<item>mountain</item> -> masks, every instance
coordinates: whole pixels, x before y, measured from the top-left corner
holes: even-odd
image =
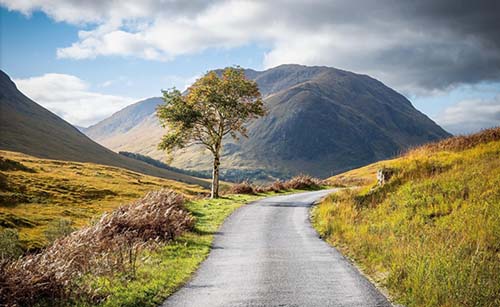
[[[79,130],[46,109],[34,102],[19,91],[5,72],[0,71],[0,149],[19,152],[42,158],[81,162],[90,162],[119,167],[149,175],[181,181],[193,184],[207,186],[206,182],[200,179],[155,167],[139,161],[122,156],[96,143],[83,134]]]
[[[164,132],[160,126],[155,114],[156,106],[164,101],[159,97],[155,97],[143,100],[128,106],[96,124],[83,130],[86,135],[100,144],[117,152],[122,151],[126,151],[138,153],[160,159],[164,158],[165,154],[157,149],[157,145]]]
[[[450,135],[425,115],[415,109],[405,97],[371,77],[328,67],[293,65],[282,65],[265,71],[245,70],[247,77],[256,81],[263,96],[268,113],[265,117],[255,120],[248,125],[249,137],[236,141],[228,138],[225,144],[221,168],[232,170],[271,170],[284,177],[300,173],[308,173],[315,176],[324,177],[396,155],[410,147],[446,137]],[[128,107],[84,131],[88,136],[110,149],[134,152],[165,160],[165,154],[155,149],[164,131],[159,125],[154,112],[161,99],[151,98]],[[171,163],[177,167],[202,170],[211,168],[210,155],[198,147],[177,151]]]

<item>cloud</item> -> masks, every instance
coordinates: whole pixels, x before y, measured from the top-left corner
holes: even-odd
[[[445,109],[436,119],[441,126],[452,133],[457,134],[464,134],[478,131],[485,128],[500,126],[500,95],[492,99],[482,100],[470,100],[462,101],[452,106]]]
[[[85,127],[107,117],[113,113],[132,103],[136,100],[128,97],[115,96],[103,94],[90,91],[87,83],[75,76],[64,74],[49,73],[44,75],[25,79],[13,79],[19,90],[36,102],[73,124]]]
[[[270,47],[264,58],[264,66],[269,67],[287,63],[296,63],[310,65],[326,65],[369,74],[407,94],[427,94],[465,84],[500,80],[500,2],[493,0],[463,1],[447,0],[398,1],[386,0],[376,1],[320,0],[308,1],[209,1],[151,0],[139,1],[15,0],[0,0],[8,9],[20,11],[28,15],[37,10],[43,11],[55,20],[76,24],[88,24],[85,31],[79,31],[78,40],[68,46],[62,46],[57,51],[58,58],[86,59],[101,56],[131,56],[150,60],[169,61],[180,55],[198,53],[210,48],[231,48],[253,44],[264,44]]]

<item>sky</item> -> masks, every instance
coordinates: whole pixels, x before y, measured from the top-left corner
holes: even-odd
[[[0,0],[0,68],[10,76],[23,93],[73,124],[80,126],[92,125],[124,107],[141,99],[160,95],[162,89],[176,87],[183,89],[208,70],[235,65],[258,70],[263,70],[282,64],[324,65],[370,75],[403,94],[421,111],[453,134],[468,133],[500,124],[500,1],[423,0],[419,1],[372,0],[284,1],[209,1],[145,0],[141,1],[69,0]]]

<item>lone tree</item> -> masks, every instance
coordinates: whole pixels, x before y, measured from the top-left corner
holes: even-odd
[[[243,69],[230,67],[223,70],[220,75],[213,71],[207,73],[188,88],[186,95],[182,95],[180,91],[174,88],[167,91],[162,91],[164,103],[157,108],[157,115],[163,128],[168,128],[168,132],[162,139],[159,148],[170,153],[176,149],[196,144],[200,144],[207,148],[213,155],[213,168],[211,194],[211,198],[217,198],[219,193],[219,170],[223,137],[230,134],[234,139],[238,139],[238,135],[247,136],[247,130],[244,124],[251,119],[264,115],[265,111],[260,93],[256,82],[249,80],[245,77]]]

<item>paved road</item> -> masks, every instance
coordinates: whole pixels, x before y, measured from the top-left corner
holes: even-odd
[[[212,251],[190,282],[166,300],[163,306],[326,306],[391,306],[382,294],[336,251],[319,238],[309,221],[309,209],[312,203],[331,192],[332,189],[298,194],[267,198],[241,208],[228,218],[215,237]]]

